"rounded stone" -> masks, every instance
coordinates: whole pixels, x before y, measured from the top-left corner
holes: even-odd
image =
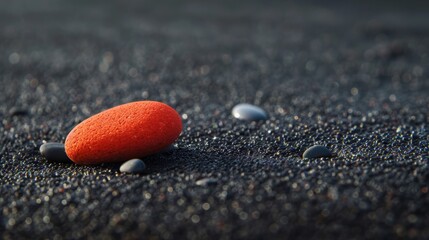
[[[66,155],[64,144],[55,142],[50,142],[48,143],[42,144],[39,149],[41,155],[45,157],[48,161],[55,162],[68,163],[72,163],[71,159]]]
[[[232,111],[232,115],[236,118],[242,120],[252,121],[267,120],[268,116],[266,112],[261,108],[254,105],[245,103],[241,103],[233,107]]]
[[[127,173],[143,173],[146,168],[146,166],[144,162],[140,159],[132,159],[123,163],[120,167],[120,172]]]
[[[332,154],[330,150],[324,146],[320,145],[316,145],[309,148],[304,152],[302,157],[305,159],[313,158],[330,157],[332,156]]]
[[[12,107],[9,111],[9,115],[13,117],[14,116],[25,116],[29,114],[28,110],[24,108],[14,107]]]
[[[196,181],[196,185],[201,186],[212,186],[217,184],[217,180],[213,178],[204,178]]]
[[[169,146],[178,138],[182,130],[182,122],[178,113],[171,107],[163,103],[154,101],[138,101],[120,105],[97,114],[85,120],[76,126],[68,135],[65,142],[66,153],[72,161],[78,164],[86,165],[113,162],[121,162],[135,158],[140,158],[157,153]]]

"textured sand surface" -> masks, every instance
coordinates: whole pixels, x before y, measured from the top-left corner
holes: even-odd
[[[429,23],[428,6],[422,1],[407,1],[403,3],[348,1],[314,3],[310,1],[283,2],[155,1],[125,1],[121,4],[102,1],[14,1],[0,1],[0,239],[38,238],[42,239],[137,239],[360,239],[429,238],[429,145]],[[37,151],[43,141],[63,141],[74,126],[91,115],[119,104],[146,99],[161,101],[174,107],[182,116],[185,127],[174,151],[145,158],[147,174],[129,175],[119,173],[119,165],[82,166],[62,163],[48,163]],[[270,119],[264,122],[252,123],[236,120],[231,114],[232,106],[243,101],[266,109]],[[336,154],[333,158],[301,160],[302,153],[309,147],[316,144],[325,145]],[[195,182],[207,176],[218,182],[200,186]]]

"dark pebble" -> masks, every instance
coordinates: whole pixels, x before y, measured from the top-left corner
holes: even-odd
[[[332,154],[330,150],[324,146],[318,145],[316,145],[309,148],[304,152],[302,157],[305,159],[313,158],[330,157],[332,156]]]
[[[242,120],[255,121],[268,119],[268,115],[267,114],[262,108],[249,104],[245,103],[242,103],[237,105],[232,109],[232,113],[235,118]]]
[[[9,110],[9,115],[12,116],[25,116],[29,114],[28,110],[23,108],[13,107]]]
[[[196,185],[201,186],[212,186],[217,184],[217,180],[213,178],[204,178],[196,181]]]
[[[51,142],[50,143],[46,143],[41,145],[39,150],[42,156],[44,156],[48,161],[55,162],[68,163],[72,163],[72,162],[66,154],[64,146],[65,145],[61,143]]]
[[[143,173],[146,168],[146,166],[144,162],[142,160],[138,159],[132,159],[123,163],[120,168],[120,172],[129,173]]]

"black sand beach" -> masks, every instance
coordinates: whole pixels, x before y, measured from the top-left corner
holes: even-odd
[[[362,239],[429,238],[429,136],[429,5],[423,1],[325,1],[266,2],[250,1],[117,1],[15,1],[0,1],[0,239]],[[39,146],[45,142],[62,142],[74,126],[95,113],[120,104],[145,99],[161,101],[173,106],[182,116],[184,129],[173,151],[144,158],[148,170],[141,176],[119,173],[119,163],[90,166],[48,162],[39,154]],[[241,121],[232,117],[231,110],[236,104],[245,102],[259,106],[269,114],[269,120],[254,122]],[[301,159],[305,149],[317,144],[327,146],[335,155],[329,158]],[[198,180],[211,177],[210,184],[197,184]]]

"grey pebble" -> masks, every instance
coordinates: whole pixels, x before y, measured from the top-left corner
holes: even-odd
[[[324,146],[320,145],[316,145],[309,148],[304,152],[302,157],[305,159],[314,158],[327,157],[331,157],[332,155],[331,151],[327,148]]]
[[[249,104],[245,103],[241,103],[233,107],[232,111],[232,115],[236,118],[242,120],[255,121],[268,119],[268,116],[266,112],[261,108],[254,105]]]
[[[196,185],[201,186],[212,186],[217,184],[217,180],[213,178],[204,178],[196,181]]]
[[[132,159],[123,163],[120,167],[120,172],[129,173],[143,173],[146,168],[146,166],[144,162],[140,159]]]
[[[72,163],[71,159],[66,155],[64,144],[55,142],[50,142],[48,143],[42,144],[39,149],[41,155],[45,157],[48,161],[55,162],[68,163]]]

